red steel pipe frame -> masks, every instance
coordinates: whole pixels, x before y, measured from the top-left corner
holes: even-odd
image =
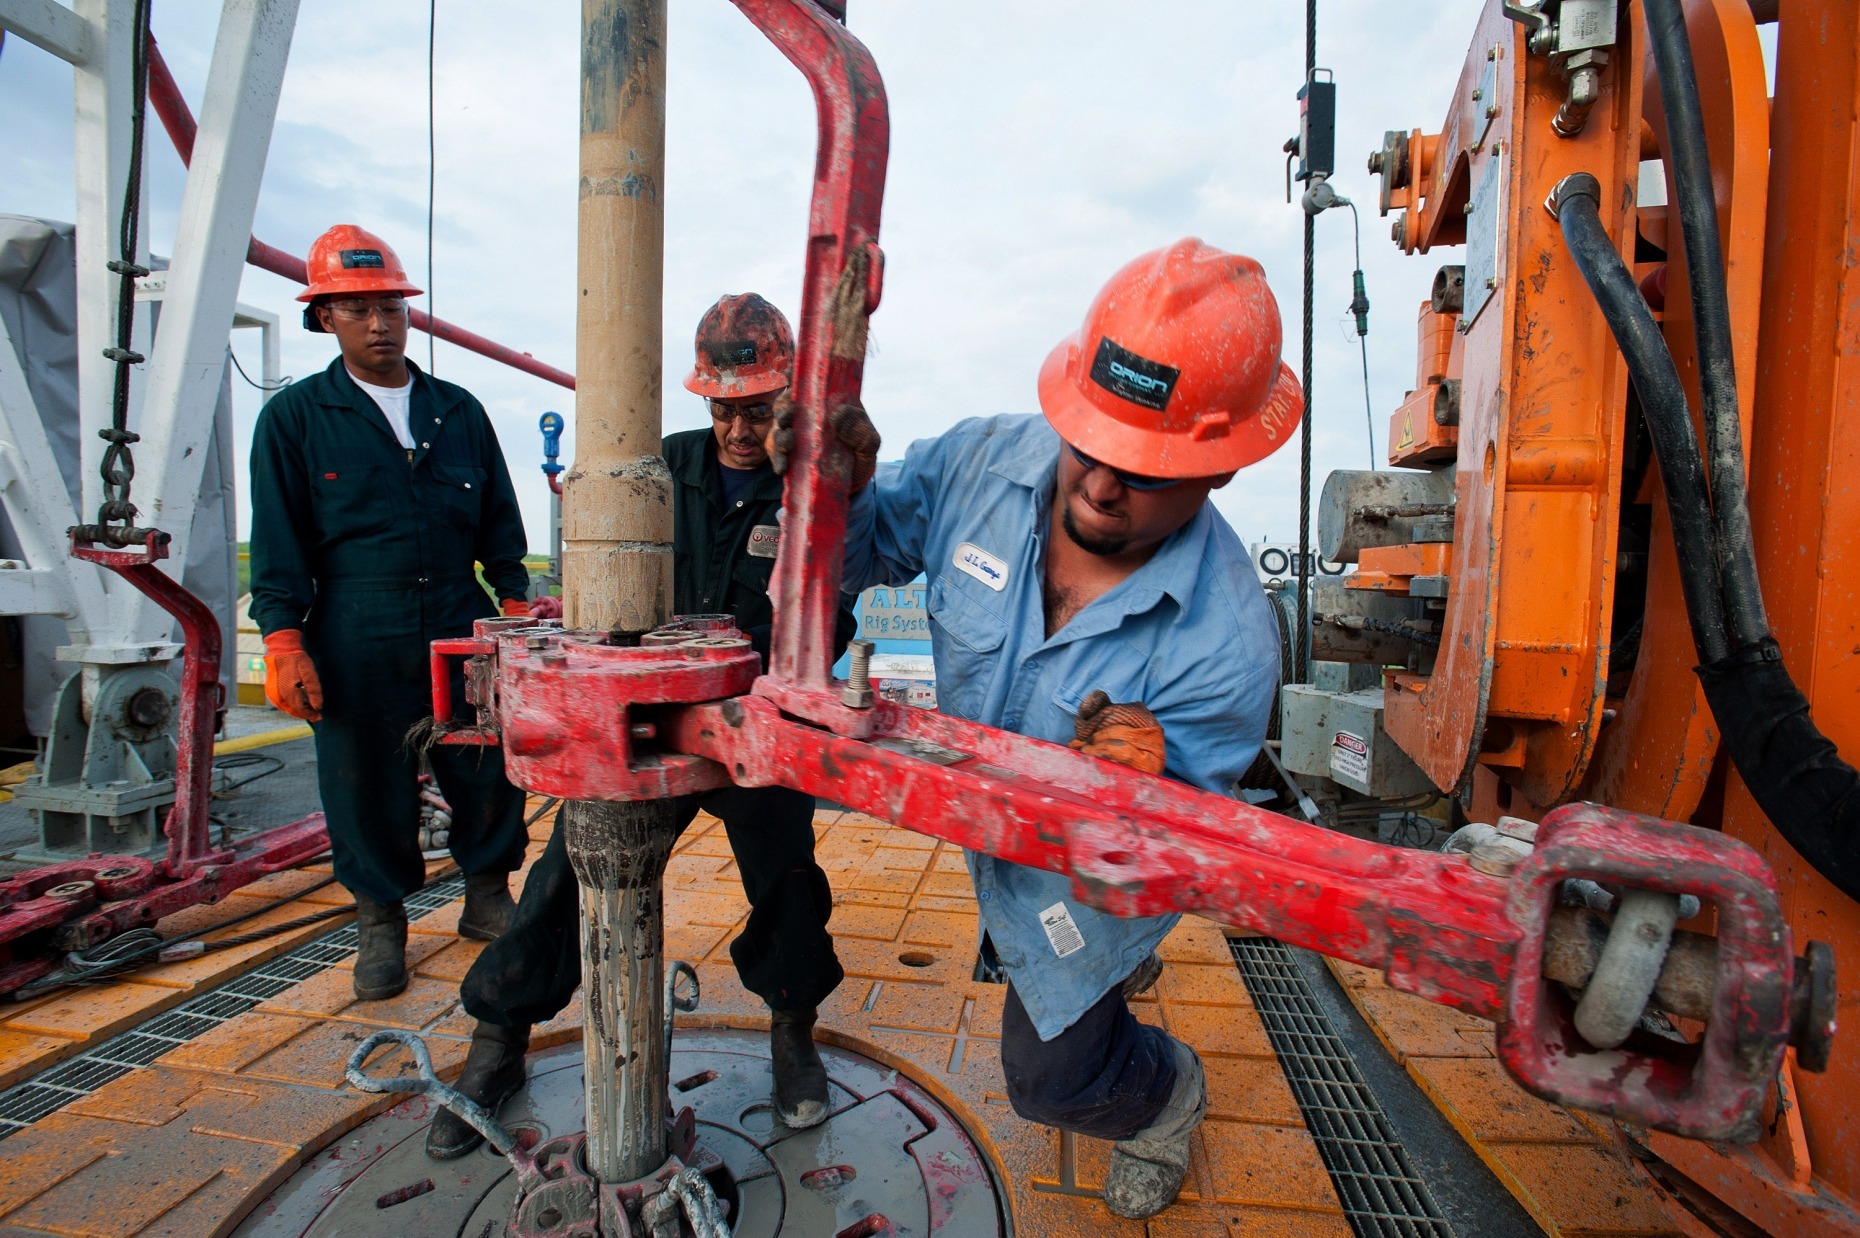
[[[256,835],[231,848],[212,848],[209,817],[214,719],[224,699],[218,671],[223,639],[217,621],[207,607],[154,564],[167,556],[166,535],[150,532],[141,550],[119,551],[72,541],[72,556],[116,572],[174,616],[183,630],[183,648],[175,780],[177,797],[163,824],[168,840],[166,859],[160,866],[140,857],[95,856],[31,870],[0,883],[0,995],[54,971],[58,951],[86,949],[129,929],[147,926],[189,906],[215,902],[227,893],[262,876],[299,865],[328,849],[328,841],[322,813]],[[16,950],[11,944],[44,931],[51,935],[36,948]]]
[[[1500,1059],[1526,1087],[1551,1099],[1697,1138],[1750,1140],[1791,1030],[1787,1001],[1794,956],[1772,873],[1753,850],[1721,834],[1590,805],[1568,805],[1545,816],[1535,852],[1508,881],[1482,875],[1461,857],[1379,846],[1009,732],[882,701],[865,710],[844,707],[827,672],[845,529],[846,455],[826,434],[824,412],[859,397],[866,314],[876,304],[881,261],[876,244],[888,129],[882,84],[865,48],[811,0],[733,0],[810,79],[820,112],[820,143],[796,374],[797,442],[786,483],[784,534],[773,589],[776,619],[770,671],[727,700],[730,655],[687,644],[688,670],[667,669],[669,630],[648,649],[604,646],[601,634],[483,620],[473,638],[435,644],[435,715],[450,742],[503,743],[510,778],[527,789],[571,799],[647,799],[726,783],[789,786],[1012,862],[1070,874],[1078,901],[1124,916],[1192,911],[1386,971],[1392,986],[1498,1020]],[[1540,977],[1550,911],[1562,880],[1576,877],[1699,897],[1717,909],[1718,959],[1712,1018],[1700,1042],[1680,1049],[1632,1040],[1619,1051],[1593,1052],[1574,1033],[1569,1000]],[[465,655],[476,726],[453,722],[446,657]]]
[[[409,312],[411,327],[570,390],[575,389],[575,376],[520,352],[413,308]],[[149,44],[148,96],[184,164],[190,163],[197,128],[195,120],[151,34]],[[300,284],[309,284],[305,260],[253,238],[249,244],[247,262]]]

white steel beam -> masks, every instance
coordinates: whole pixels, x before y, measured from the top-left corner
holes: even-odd
[[[55,0],[0,0],[0,31],[15,35],[59,58],[75,65],[85,62],[89,49],[90,32],[83,18]]]
[[[142,523],[169,532],[171,563],[186,562],[195,504],[226,359],[228,340],[298,8],[298,0],[225,0],[180,213],[172,260],[166,275],[161,322],[148,367],[145,397],[133,427],[142,437],[134,494]],[[130,639],[167,633],[170,619],[152,607],[143,607]]]
[[[66,528],[76,520],[68,492],[4,319],[0,317],[0,498],[26,559],[28,571],[0,571],[0,576],[32,577],[24,593],[0,591],[0,614],[50,613],[65,616],[71,640],[83,644],[91,626],[100,621],[106,610],[104,587],[97,570],[69,558]]]
[[[102,495],[98,471],[105,448],[96,431],[109,425],[116,366],[102,354],[115,344],[120,277],[106,268],[118,255],[122,207],[131,145],[133,0],[77,0],[76,13],[89,29],[89,55],[74,70],[75,213],[80,477],[80,508],[86,520],[93,519]],[[139,315],[133,350],[148,355],[148,314]],[[129,408],[135,409],[142,382],[141,367],[133,367]],[[147,266],[147,228],[139,235],[137,261]]]

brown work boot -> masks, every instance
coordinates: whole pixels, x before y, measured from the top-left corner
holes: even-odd
[[[1190,1136],[1206,1115],[1208,1099],[1204,1072],[1198,1056],[1185,1044],[1175,1041],[1177,1077],[1167,1104],[1150,1127],[1114,1144],[1103,1192],[1107,1208],[1115,1215],[1131,1219],[1147,1219],[1163,1211],[1176,1200],[1185,1179],[1189,1161]]]
[[[507,930],[514,916],[515,906],[508,889],[508,873],[493,873],[465,877],[466,891],[463,909],[458,922],[457,933],[462,937],[487,941],[493,940]]]
[[[379,903],[364,895],[356,894],[358,947],[352,979],[354,994],[360,1000],[378,1000],[392,997],[402,992],[407,986],[405,951],[407,937],[407,916],[402,902]]]
[[[798,1129],[816,1126],[827,1116],[829,1097],[828,1075],[812,1037],[817,1016],[816,1009],[793,1012],[771,1011],[771,1059],[776,1110],[781,1121],[790,1128]]]
[[[531,1030],[529,1025],[506,1027],[478,1020],[461,1076],[453,1086],[492,1115],[525,1084],[525,1061]],[[473,1126],[447,1109],[441,1108],[430,1124],[425,1146],[428,1157],[443,1160],[465,1156],[483,1142],[483,1137]]]

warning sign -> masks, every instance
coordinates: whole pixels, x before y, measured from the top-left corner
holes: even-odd
[[[1329,756],[1331,775],[1341,781],[1347,781],[1366,786],[1369,780],[1369,766],[1368,745],[1365,739],[1347,731],[1337,731],[1334,735]]]

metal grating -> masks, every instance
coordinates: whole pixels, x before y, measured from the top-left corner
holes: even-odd
[[[1243,938],[1231,942],[1232,953],[1353,1230],[1366,1238],[1454,1238],[1454,1232],[1408,1155],[1336,1030],[1317,1002],[1291,952],[1280,942],[1266,938]]]
[[[0,1093],[0,1141],[66,1105],[155,1060],[355,953],[359,939],[353,925],[334,930],[229,981]],[[403,901],[410,921],[419,919],[463,896],[464,879],[456,877],[427,886]]]

